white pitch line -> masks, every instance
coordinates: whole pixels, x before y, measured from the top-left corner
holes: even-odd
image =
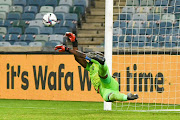
[[[88,111],[105,111],[102,109],[66,109],[68,110],[56,108],[42,107],[14,107],[4,106],[0,106],[0,108],[14,108],[29,109],[54,109],[55,110],[56,109],[62,111],[69,111],[73,110],[71,111],[78,110],[85,111],[83,110]],[[114,111],[118,111],[129,112],[127,111],[136,112],[159,112],[164,113],[169,112],[176,113],[180,113],[180,109],[168,109],[170,110],[165,109],[163,110],[111,110]]]

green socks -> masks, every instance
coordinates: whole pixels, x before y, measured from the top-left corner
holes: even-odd
[[[114,101],[127,101],[127,95],[116,92],[112,93],[109,97],[109,100]]]

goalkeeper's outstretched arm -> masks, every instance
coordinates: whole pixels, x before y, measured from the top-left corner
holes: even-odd
[[[87,62],[82,56],[82,54],[80,54],[77,52],[78,48],[78,43],[76,39],[76,36],[72,33],[66,32],[66,34],[65,34],[69,39],[72,43],[73,47],[73,49],[71,49],[67,47],[64,45],[57,45],[55,48],[56,51],[58,48],[59,52],[65,52],[66,51],[74,55],[75,59],[79,64],[85,68],[86,68],[87,64]]]

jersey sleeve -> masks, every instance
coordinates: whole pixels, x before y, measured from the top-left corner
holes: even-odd
[[[90,70],[90,67],[91,65],[88,61],[85,69],[88,71]]]

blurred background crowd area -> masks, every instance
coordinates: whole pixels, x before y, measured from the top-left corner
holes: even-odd
[[[77,37],[79,45],[79,49],[83,51],[104,51],[104,42],[105,20],[105,0],[0,0],[0,51],[3,52],[46,52],[50,51],[54,52],[54,47],[58,44],[64,44],[69,46],[72,44],[63,36],[67,32],[73,32]],[[180,45],[179,29],[180,7],[180,0],[114,0],[114,6],[113,40],[113,51],[127,51],[131,50],[142,51],[179,51]],[[45,13],[53,13],[57,16],[58,22],[54,27],[45,27],[43,24],[42,19]]]

